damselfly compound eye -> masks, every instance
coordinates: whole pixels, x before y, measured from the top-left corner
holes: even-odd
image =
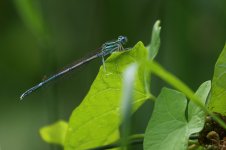
[[[127,37],[123,36],[119,36],[118,39],[118,40],[121,44],[125,44],[128,40]]]

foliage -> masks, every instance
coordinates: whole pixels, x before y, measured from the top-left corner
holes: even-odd
[[[209,109],[214,112],[217,112],[225,116],[226,116],[226,105],[225,101],[226,97],[226,44],[216,63],[214,73],[212,87],[211,95],[210,100],[208,104]]]
[[[186,118],[185,113],[187,105],[187,100],[184,94],[180,92],[171,89],[163,88],[163,89],[157,99],[155,104],[155,108],[145,133],[144,144],[144,149],[147,150],[157,149],[160,150],[165,150],[166,148],[174,150],[178,149],[179,150],[187,149],[188,142],[189,136],[193,133],[200,132],[203,127],[204,123],[205,115],[202,110],[198,107],[191,101],[188,106],[188,118]],[[202,97],[202,103],[204,104],[210,90],[210,83],[209,81],[202,84],[198,90],[196,94]]]
[[[127,66],[135,61],[142,61],[142,59],[147,57],[147,52],[145,48],[140,41],[134,48],[129,51],[115,53],[108,58],[105,63],[106,67],[106,72],[102,66],[100,70],[87,95],[81,104],[73,111],[69,121],[69,125],[65,141],[65,149],[69,150],[76,149],[85,149],[113,142],[119,138],[119,133],[118,129],[120,125],[120,103],[122,84],[122,74],[124,70]],[[133,106],[134,104],[134,111],[140,107],[149,97],[150,99],[150,95],[145,89],[144,83],[145,85],[144,73],[142,69],[138,73],[140,77],[135,80],[134,97]],[[87,139],[89,141],[87,144]]]
[[[51,125],[44,127],[40,130],[40,133],[43,139],[49,143],[64,145],[64,141],[66,133],[68,126],[67,122],[63,121],[59,121]]]
[[[130,143],[134,138],[129,137],[130,119],[132,113],[139,109],[146,100],[155,98],[150,91],[150,77],[151,73],[156,75],[177,89],[178,91],[170,89],[164,88],[156,100],[155,107],[144,137],[144,150],[161,149],[186,149],[188,144],[188,139],[191,134],[200,132],[204,125],[204,119],[207,112],[222,125],[225,127],[224,123],[205,107],[205,103],[211,87],[210,81],[203,83],[195,93],[185,84],[158,64],[154,59],[158,52],[160,44],[160,31],[159,20],[154,24],[151,42],[147,48],[139,41],[133,48],[127,51],[113,53],[106,61],[106,70],[101,67],[97,76],[90,88],[88,93],[81,104],[73,111],[69,121],[65,137],[61,134],[55,137],[47,135],[51,133],[65,133],[65,128],[59,128],[52,126],[47,127],[48,130],[41,129],[42,136],[45,141],[51,143],[57,143],[63,145],[65,150],[80,150],[92,148],[101,150],[100,146],[110,144],[116,142],[116,146],[122,145],[122,149],[129,149],[126,145]],[[218,81],[222,86],[225,80],[220,77],[216,78],[222,81]],[[224,64],[226,58],[222,55],[220,58],[222,64]],[[218,77],[224,71],[215,72]],[[119,128],[122,123],[121,138]],[[213,86],[213,90],[218,91],[217,87]],[[187,102],[186,95],[190,101],[187,106]],[[187,117],[185,114],[188,106]],[[213,85],[217,82],[213,79]],[[50,140],[45,137],[52,137]],[[136,136],[140,138],[142,136]]]

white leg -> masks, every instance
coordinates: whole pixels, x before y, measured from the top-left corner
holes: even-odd
[[[124,49],[124,48],[120,43],[119,45],[119,51],[125,50]]]
[[[105,63],[104,56],[102,56],[102,57],[102,61],[104,69],[105,73],[106,71]]]

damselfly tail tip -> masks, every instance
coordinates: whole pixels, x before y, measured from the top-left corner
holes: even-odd
[[[23,100],[24,96],[25,98],[25,93],[24,93],[20,96],[20,100]]]
[[[30,89],[29,91],[28,89],[27,91],[23,93],[20,97],[20,100],[23,100],[24,98],[25,97],[31,93]]]

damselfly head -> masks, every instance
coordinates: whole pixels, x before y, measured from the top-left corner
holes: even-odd
[[[118,39],[119,42],[124,45],[128,40],[127,37],[123,36],[119,36]]]

